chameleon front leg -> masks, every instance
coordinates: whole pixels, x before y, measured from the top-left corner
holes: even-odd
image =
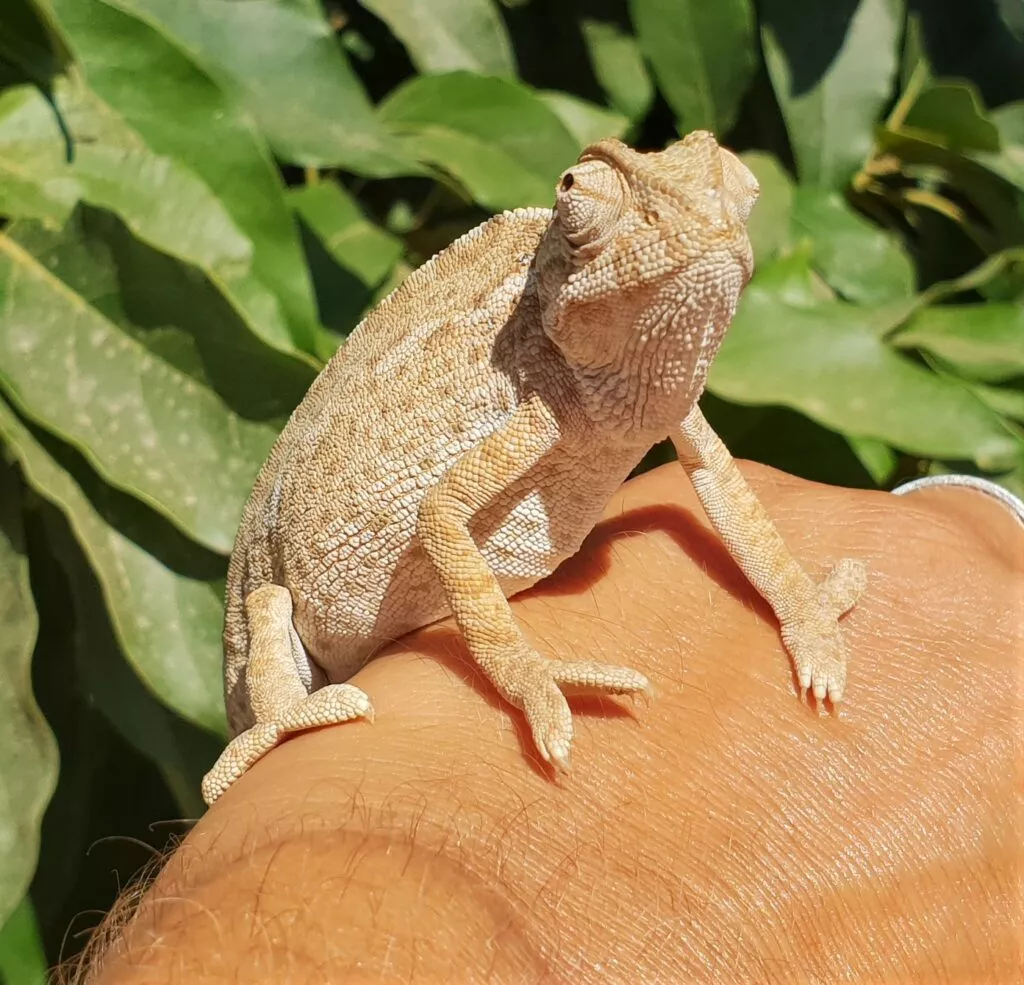
[[[524,711],[540,756],[560,768],[568,769],[573,727],[571,713],[559,685],[586,687],[614,695],[646,691],[650,682],[639,672],[623,667],[586,661],[559,661],[545,658],[524,641],[498,582],[469,532],[470,518],[499,497],[503,490],[526,474],[559,440],[558,426],[548,408],[537,399],[525,402],[504,427],[461,458],[426,495],[419,510],[417,530],[419,541],[438,574],[451,609],[472,656],[505,699]]]
[[[289,589],[276,585],[265,585],[251,592],[245,599],[245,612],[249,637],[249,656],[244,687],[256,723],[232,739],[202,782],[201,793],[209,806],[238,778],[290,733],[343,722],[359,717],[372,717],[372,707],[366,694],[357,687],[347,684],[328,684],[310,693],[306,682],[312,678],[309,660],[293,623],[293,602]]]
[[[748,579],[772,607],[780,623],[783,642],[794,661],[801,690],[811,690],[819,701],[827,696],[835,703],[841,700],[845,687],[848,661],[845,642],[837,620],[855,605],[866,584],[866,568],[862,562],[846,559],[838,562],[820,584],[815,584],[789,552],[767,512],[746,483],[725,445],[707,422],[696,405],[672,436],[680,463],[686,471],[711,522],[734,559]]]

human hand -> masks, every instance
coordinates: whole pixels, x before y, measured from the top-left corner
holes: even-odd
[[[852,657],[845,702],[827,716],[801,700],[771,612],[747,584],[709,527],[680,468],[669,465],[626,485],[581,553],[550,580],[514,601],[526,637],[544,653],[635,666],[655,682],[650,702],[574,697],[574,770],[560,778],[537,758],[520,713],[503,705],[475,671],[449,624],[428,628],[392,647],[352,679],[373,697],[377,719],[300,735],[269,754],[204,816],[161,873],[119,942],[111,948],[97,982],[306,981],[500,982],[1009,981],[1020,975],[1024,816],[1024,695],[1024,529],[1002,506],[973,491],[933,490],[903,497],[818,486],[746,463],[743,470],[795,554],[818,579],[838,557],[864,558],[869,567],[867,593],[843,623]]]

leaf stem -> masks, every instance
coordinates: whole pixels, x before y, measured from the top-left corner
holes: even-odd
[[[930,76],[930,72],[927,62],[922,59],[917,62],[903,91],[883,125],[884,130],[898,131],[903,125],[910,110],[919,97]],[[878,140],[876,136],[873,146],[860,169],[850,182],[855,191],[864,191],[875,170],[873,166],[878,156]]]
[[[885,127],[890,130],[899,130],[904,124],[910,110],[919,97],[930,75],[927,63],[923,60],[919,60],[915,66],[904,90],[885,122]]]

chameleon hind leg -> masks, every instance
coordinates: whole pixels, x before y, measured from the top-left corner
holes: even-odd
[[[372,718],[373,711],[368,696],[357,687],[347,684],[329,684],[310,692],[307,681],[311,680],[309,659],[293,624],[293,605],[290,592],[282,586],[266,585],[252,592],[244,601],[250,639],[249,657],[244,688],[256,722],[229,743],[202,782],[202,796],[210,806],[240,777],[288,734],[347,721],[360,717]]]

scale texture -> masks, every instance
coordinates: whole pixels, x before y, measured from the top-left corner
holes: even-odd
[[[361,323],[313,384],[276,442],[246,506],[228,569],[225,636],[225,701],[234,738],[204,780],[203,795],[209,804],[288,733],[372,715],[370,698],[347,681],[385,642],[453,613],[473,657],[505,699],[524,711],[541,756],[568,769],[573,722],[562,685],[623,694],[645,691],[649,681],[636,670],[586,661],[554,661],[533,650],[521,636],[505,598],[547,576],[578,549],[612,495],[651,445],[669,436],[716,530],[745,574],[774,608],[802,687],[838,702],[845,686],[846,652],[838,621],[864,589],[864,566],[844,560],[818,585],[796,563],[697,406],[709,367],[753,269],[746,224],[759,192],[751,172],[707,132],[695,132],[661,152],[641,154],[612,139],[590,146],[558,182],[555,208],[507,211],[467,234],[413,273]]]

